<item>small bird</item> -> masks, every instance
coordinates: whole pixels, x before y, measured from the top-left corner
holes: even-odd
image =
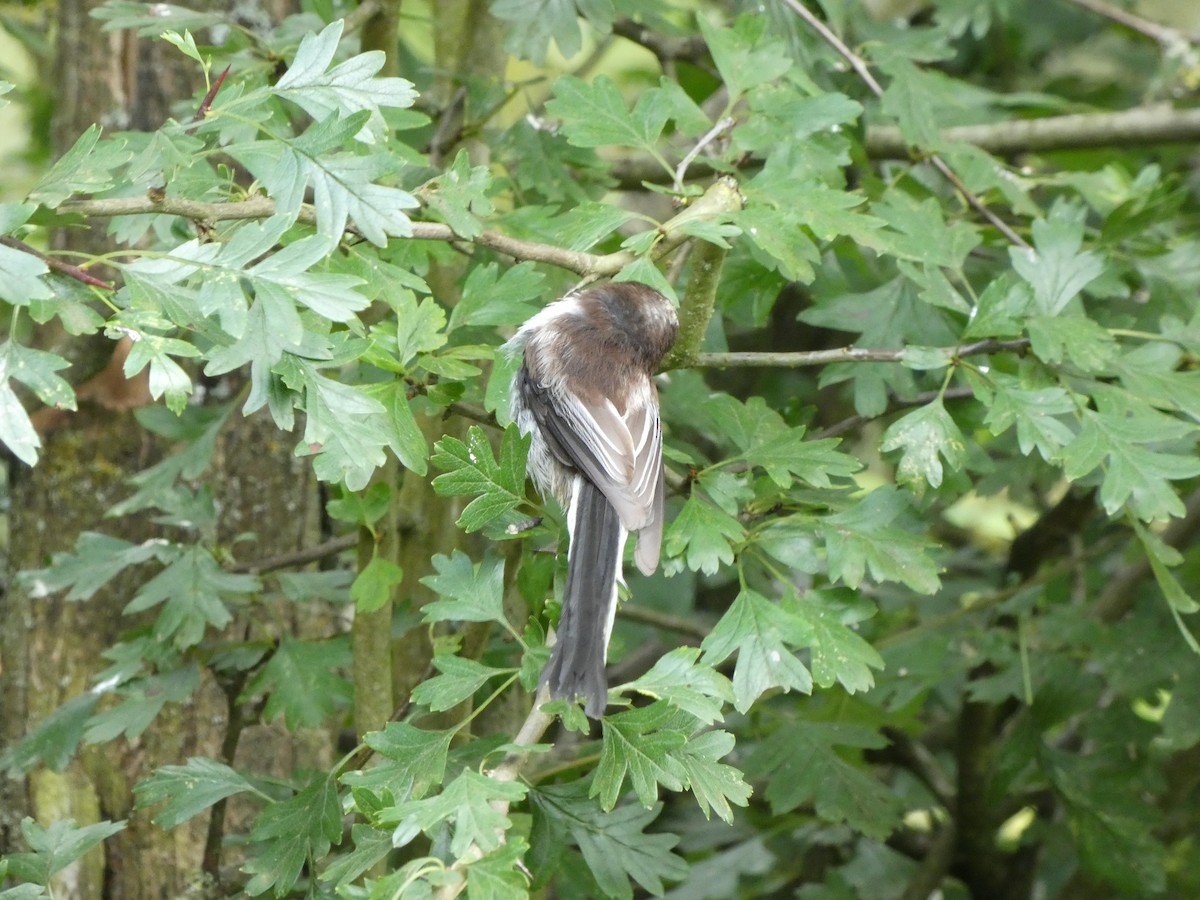
[[[622,579],[622,557],[627,534],[637,532],[636,565],[647,576],[657,569],[662,541],[664,478],[658,397],[653,377],[678,332],[678,317],[669,299],[646,285],[630,282],[599,285],[555,301],[527,321],[508,344],[513,352],[524,350],[524,360],[512,386],[512,414],[521,431],[531,436],[527,470],[541,494],[555,497],[565,511],[569,534],[568,571],[556,644],[541,679],[553,699],[584,700],[586,715],[599,719],[606,705],[607,687],[604,670],[617,602],[617,585]]]

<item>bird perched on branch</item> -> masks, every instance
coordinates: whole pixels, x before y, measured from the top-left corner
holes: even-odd
[[[532,436],[527,470],[541,494],[554,496],[565,511],[569,534],[568,571],[556,644],[541,679],[553,699],[584,700],[586,714],[597,719],[606,707],[607,687],[604,670],[617,599],[625,540],[629,532],[638,533],[634,561],[645,575],[657,569],[662,538],[664,482],[658,397],[653,377],[678,332],[678,318],[670,301],[656,290],[638,283],[609,283],[562,297],[531,318],[510,341],[510,349],[524,351],[524,362],[512,384],[513,416],[521,431]]]

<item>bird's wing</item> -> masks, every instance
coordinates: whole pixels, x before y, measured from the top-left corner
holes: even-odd
[[[648,381],[630,397],[623,415],[608,398],[589,403],[569,391],[550,390],[529,380],[524,386],[526,403],[547,438],[550,450],[562,462],[579,470],[597,486],[616,510],[624,527],[629,531],[639,531],[656,520],[661,534],[661,436],[655,387]],[[639,538],[639,567],[644,569],[641,539]],[[653,554],[655,565],[658,553]]]

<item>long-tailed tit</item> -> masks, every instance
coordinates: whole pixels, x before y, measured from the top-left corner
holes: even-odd
[[[653,375],[678,334],[678,318],[670,301],[652,288],[636,283],[610,283],[565,296],[529,319],[509,344],[524,351],[524,362],[512,385],[513,415],[522,432],[532,435],[527,471],[542,495],[553,495],[565,511],[569,534],[568,570],[557,640],[542,679],[553,699],[584,700],[587,715],[597,719],[604,711],[608,691],[604,670],[622,572],[623,549],[628,532],[638,532],[634,561],[642,572],[650,575],[658,565],[662,537],[664,481],[658,399]]]

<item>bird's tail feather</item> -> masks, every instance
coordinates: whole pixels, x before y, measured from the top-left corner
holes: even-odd
[[[556,644],[541,679],[553,699],[584,700],[587,715],[599,719],[606,705],[607,685],[604,671],[608,644],[617,602],[617,583],[626,533],[615,510],[597,487],[585,478],[576,477],[567,518],[570,525],[570,544],[568,552],[568,572]]]

